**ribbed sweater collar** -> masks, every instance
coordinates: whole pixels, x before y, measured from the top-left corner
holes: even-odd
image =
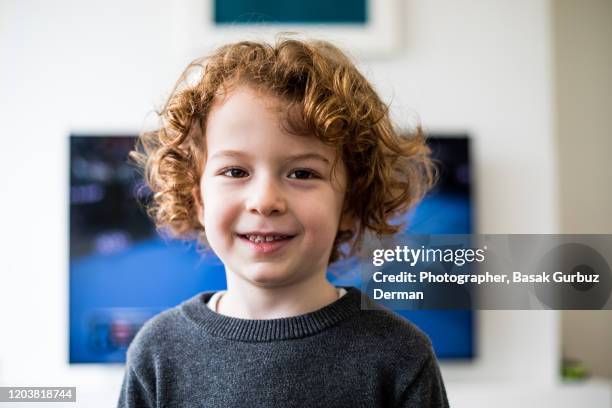
[[[180,311],[191,321],[208,334],[234,340],[250,342],[260,342],[295,339],[316,334],[354,315],[360,311],[361,293],[356,287],[345,287],[347,293],[336,301],[316,311],[294,317],[260,320],[251,320],[232,317],[219,314],[209,309],[206,304],[215,292],[203,292],[184,302],[179,307]]]

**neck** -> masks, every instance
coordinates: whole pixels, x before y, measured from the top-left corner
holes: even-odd
[[[298,282],[283,286],[273,287],[257,286],[238,278],[228,270],[227,281],[228,290],[221,298],[217,306],[217,313],[233,317],[247,319],[272,319],[290,317],[301,315],[321,309],[338,299],[337,290],[326,280],[324,272],[311,277],[307,280]]]

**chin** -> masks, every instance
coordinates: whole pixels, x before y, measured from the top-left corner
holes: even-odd
[[[280,287],[289,284],[293,282],[292,276],[289,276],[281,271],[277,271],[263,270],[264,268],[260,271],[256,270],[249,273],[242,274],[243,278],[250,282],[254,285],[260,287]]]

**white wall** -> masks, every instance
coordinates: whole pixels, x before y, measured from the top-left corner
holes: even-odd
[[[395,117],[404,124],[415,110],[424,125],[431,130],[467,131],[474,137],[478,186],[477,200],[479,233],[557,233],[557,213],[554,136],[553,132],[551,66],[550,9],[548,1],[427,1],[405,2],[404,49],[399,58],[367,62],[371,75],[389,100],[393,97]],[[552,384],[556,381],[559,350],[558,330],[558,314],[554,312],[517,311],[513,312],[490,311],[479,314],[479,356],[473,365],[445,365],[444,373],[448,379],[467,380],[508,380]]]
[[[107,401],[112,401],[122,373],[121,367],[67,367],[67,135],[73,130],[135,132],[142,126],[145,114],[161,101],[188,60],[192,46],[176,39],[187,38],[182,23],[182,3],[157,0],[89,2],[69,1],[29,1],[0,2],[0,110],[2,117],[2,158],[0,162],[1,214],[5,215],[1,237],[0,283],[0,384],[79,384],[84,394],[94,395],[99,387],[105,387]],[[418,0],[404,2],[404,47],[399,55],[360,63],[387,99],[393,97],[393,113],[404,126],[415,111],[428,130],[468,131],[475,140],[478,220],[480,233],[553,233],[558,231],[558,218],[552,109],[550,7],[548,0],[453,0]],[[462,395],[458,384],[480,382],[520,383],[552,388],[556,381],[559,350],[558,312],[481,312],[478,317],[478,357],[473,363],[442,366],[451,397]]]
[[[612,233],[612,168],[609,164],[612,149],[612,0],[556,0],[554,9],[555,43],[555,82],[559,154],[560,194],[561,230],[565,233]],[[562,339],[564,356],[582,362],[592,374],[612,378],[612,311],[562,311]]]

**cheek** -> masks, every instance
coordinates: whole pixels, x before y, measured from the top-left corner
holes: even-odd
[[[337,202],[337,197],[331,195],[325,199],[319,199],[316,203],[302,202],[299,209],[301,216],[299,217],[310,234],[310,238],[317,244],[328,245],[328,241],[333,241],[337,232],[340,216],[341,204]],[[325,206],[320,203],[327,203]]]
[[[209,239],[219,239],[219,235],[231,230],[234,220],[236,220],[236,204],[227,199],[222,199],[219,197],[228,197],[217,189],[213,183],[208,183],[204,182],[202,186],[202,201],[204,206],[203,217],[204,227]]]

